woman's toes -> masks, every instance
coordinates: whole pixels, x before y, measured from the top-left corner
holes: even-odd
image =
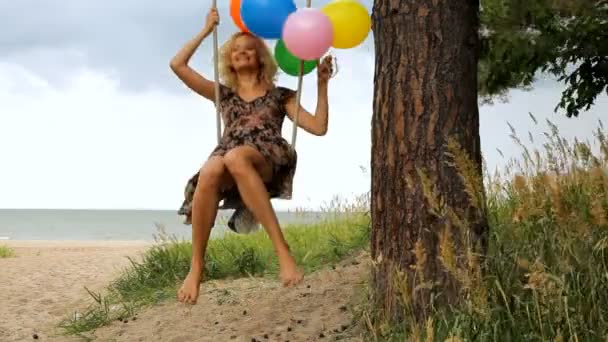
[[[178,293],[178,301],[184,303],[188,302],[190,297],[188,293],[184,290],[182,289],[180,289]]]

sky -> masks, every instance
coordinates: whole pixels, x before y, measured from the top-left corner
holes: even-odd
[[[0,208],[178,209],[183,199],[183,188],[189,177],[198,170],[216,144],[214,105],[188,90],[170,71],[169,62],[178,49],[202,28],[211,1],[178,0],[159,2],[136,0],[83,1],[79,0],[0,1]],[[272,202],[278,210],[302,208],[317,209],[336,197],[347,199],[369,190],[374,62],[373,36],[371,32],[366,41],[354,49],[329,51],[338,58],[339,74],[329,82],[330,126],[327,136],[318,138],[299,130],[297,148],[299,156],[292,200],[276,200]],[[503,166],[506,161],[495,151],[499,147],[507,158],[519,155],[519,151],[509,137],[508,121],[525,137],[528,131],[537,136],[546,130],[545,118],[555,122],[566,137],[591,138],[599,118],[608,108],[608,99],[604,95],[591,110],[572,120],[553,112],[563,86],[554,80],[541,77],[531,92],[511,90],[508,102],[480,106],[480,131],[484,156],[490,169]],[[212,78],[212,40],[209,36],[192,59],[193,68]],[[219,35],[221,43],[237,29],[229,17],[228,1],[218,1],[221,20]],[[305,77],[302,102],[312,112],[316,105],[315,72]],[[296,89],[297,78],[281,75],[278,84]],[[291,136],[291,122],[287,120],[282,133],[289,140]],[[527,114],[532,112],[541,122],[535,126]],[[313,1],[313,7],[320,7],[329,1]],[[297,7],[305,6],[305,0],[296,0]],[[371,12],[371,0],[362,2]]]

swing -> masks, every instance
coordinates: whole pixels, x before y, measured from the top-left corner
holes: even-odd
[[[213,29],[214,69],[215,103],[216,113],[216,131],[217,143],[220,144],[222,133],[222,126],[220,108],[220,103],[221,99],[219,77],[219,47],[217,29],[217,25]],[[240,215],[233,215],[228,222],[228,226],[233,230],[240,233],[247,234],[259,230],[259,224],[253,215],[249,210],[243,210]],[[294,116],[291,143],[292,148],[295,150],[297,136],[298,118],[300,107],[303,79],[304,60],[300,60],[298,80],[298,84],[296,94],[296,112]],[[217,9],[217,0],[212,0],[212,7]],[[311,7],[311,0],[307,0],[307,7]]]
[[[306,9],[300,11],[296,10],[294,19],[299,20],[300,26],[296,25],[291,26],[295,35],[291,37],[292,46],[298,49],[302,39],[298,40],[298,36],[302,37],[311,36],[309,32],[305,32],[312,26],[325,26],[325,34],[317,35],[317,39],[323,38],[326,40],[319,40],[320,44],[313,44],[313,50],[307,50],[311,45],[301,45],[306,46],[296,57],[299,61],[298,79],[296,95],[296,109],[293,119],[293,126],[290,146],[295,152],[303,81],[306,60],[317,60],[332,46],[344,49],[351,48],[361,43],[366,37],[371,27],[371,21],[366,9],[356,0],[344,0],[334,1],[325,6],[324,14],[319,15],[319,11],[313,11],[312,24],[310,15],[311,0],[306,0]],[[221,96],[220,91],[219,68],[219,50],[217,24],[213,31],[215,104],[216,112],[216,129],[217,143],[221,144],[222,132],[222,119],[220,111]],[[248,234],[259,229],[260,225],[250,211],[246,208],[240,208],[229,220],[228,227],[236,232]],[[212,7],[217,9],[217,0],[212,0]],[[322,18],[320,24],[314,22],[315,18]],[[334,72],[330,77],[336,76]],[[255,13],[247,13],[255,16]]]

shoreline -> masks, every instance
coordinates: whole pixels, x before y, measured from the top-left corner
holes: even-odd
[[[39,240],[35,239],[19,240],[5,239],[7,240],[0,240],[0,245],[4,245],[13,248],[51,248],[74,247],[86,247],[101,248],[105,247],[109,248],[128,247],[147,247],[157,243],[153,240],[66,240]]]

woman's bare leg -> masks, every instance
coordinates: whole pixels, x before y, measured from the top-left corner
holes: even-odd
[[[272,176],[272,171],[263,156],[254,148],[247,146],[242,146],[229,151],[224,158],[224,162],[236,184],[242,199],[245,204],[252,212],[258,221],[263,225],[269,236],[272,242],[279,260],[280,268],[280,276],[284,285],[288,286],[297,284],[302,280],[303,274],[297,267],[294,258],[290,253],[288,245],[284,238],[275,212],[270,201],[270,198],[264,183],[264,179],[268,179]]]
[[[197,186],[194,194],[192,206],[192,255],[191,268],[177,295],[179,301],[190,304],[195,304],[199,294],[199,289],[204,270],[205,261],[205,253],[211,230],[215,222],[218,209],[220,188],[230,181],[230,176],[221,157],[211,157],[200,170]]]

